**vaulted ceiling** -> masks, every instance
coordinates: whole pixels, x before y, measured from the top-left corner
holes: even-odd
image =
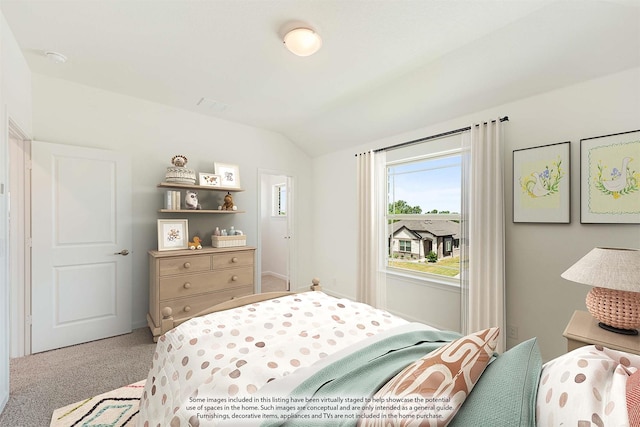
[[[144,1],[140,0],[0,0],[0,8],[34,72],[282,133],[312,156],[363,143],[592,78],[640,66],[640,2],[636,0],[201,0]],[[297,57],[283,47],[282,35],[296,26],[310,26],[324,38],[321,50],[311,57]],[[42,53],[53,50],[69,57],[64,65],[48,61]]]

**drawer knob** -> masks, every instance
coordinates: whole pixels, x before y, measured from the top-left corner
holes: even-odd
[[[236,263],[238,262],[238,258],[236,257],[234,257],[231,259],[232,263]]]
[[[184,264],[184,268],[188,268],[187,269],[191,267],[191,264],[189,262],[185,262]]]
[[[169,307],[164,307],[161,311],[161,313],[164,319],[167,319],[172,316],[172,309]]]
[[[190,289],[191,287],[191,283],[187,282],[185,283],[184,283],[183,287],[186,289]]]
[[[233,275],[231,279],[232,281],[236,281],[238,280],[238,276],[237,275]]]
[[[189,312],[191,309],[191,307],[187,305],[187,306],[184,307],[184,311],[187,312]]]

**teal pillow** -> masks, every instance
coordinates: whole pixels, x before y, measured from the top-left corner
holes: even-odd
[[[535,427],[535,410],[537,391],[542,365],[542,361],[535,337],[518,345],[498,356],[485,370],[449,426],[454,427],[481,427],[518,426]]]

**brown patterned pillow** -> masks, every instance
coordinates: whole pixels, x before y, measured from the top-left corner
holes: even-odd
[[[433,426],[446,426],[451,420],[462,404],[488,364],[495,349],[500,328],[495,327],[471,334],[447,344],[435,351],[424,356],[405,368],[376,393],[360,415],[359,426],[410,425]]]
[[[638,370],[628,377],[626,384],[626,402],[628,413],[630,426],[640,426],[640,370]]]

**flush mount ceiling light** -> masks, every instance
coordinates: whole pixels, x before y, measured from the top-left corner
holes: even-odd
[[[308,28],[295,28],[287,33],[284,37],[284,43],[288,50],[299,56],[310,56],[319,50],[322,45],[322,41],[319,35],[314,31]]]
[[[66,56],[54,51],[46,51],[45,54],[46,57],[53,62],[59,64],[64,63],[68,60]]]

